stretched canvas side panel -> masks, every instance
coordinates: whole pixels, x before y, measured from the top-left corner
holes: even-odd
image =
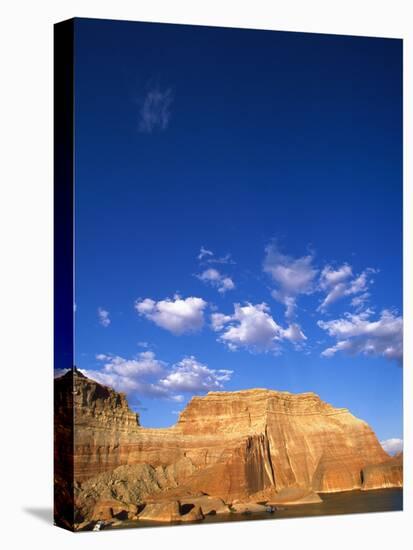
[[[56,379],[54,390],[54,515],[56,524],[72,531],[74,522],[73,481],[73,442],[74,432],[72,378],[74,347],[74,332],[73,328],[74,306],[73,279],[73,104],[74,21],[70,20],[55,25],[54,30],[54,364],[55,374],[68,373]]]

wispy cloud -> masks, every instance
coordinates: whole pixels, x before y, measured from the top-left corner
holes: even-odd
[[[234,260],[232,259],[231,254],[228,253],[223,256],[216,256],[212,250],[208,249],[201,245],[200,251],[197,258],[202,264],[235,264]]]
[[[135,301],[135,309],[140,315],[153,322],[157,325],[177,335],[188,333],[195,332],[201,329],[204,323],[204,310],[208,303],[201,298],[195,297],[182,298],[176,294],[173,299],[169,298],[164,299],[157,302],[149,298]]]
[[[136,343],[138,344],[137,345],[142,348],[146,348],[146,349],[150,347],[149,343],[145,341],[140,341]]]
[[[315,281],[318,271],[313,264],[314,257],[311,253],[305,256],[296,258],[282,253],[275,241],[266,247],[263,266],[264,272],[269,274],[276,287],[272,292],[273,298],[285,305],[286,309],[285,316],[290,320],[294,315],[296,307],[296,302],[299,295],[308,295],[313,293],[316,287]]]
[[[199,259],[197,260],[202,260],[205,258],[209,258],[214,256],[213,252],[212,251],[207,249],[203,246],[202,245],[199,253],[197,257]]]
[[[155,131],[163,131],[168,127],[171,116],[171,107],[173,100],[173,93],[171,88],[167,88],[163,90],[158,86],[155,86],[148,90],[141,106],[139,122],[139,131],[145,133],[152,133]]]
[[[107,328],[111,323],[110,315],[109,312],[101,307],[99,307],[97,311],[99,323],[104,327]]]
[[[369,285],[373,282],[371,276],[378,271],[372,268],[367,268],[359,274],[355,276],[351,266],[345,262],[340,268],[335,269],[328,265],[324,267],[321,273],[319,284],[321,290],[327,294],[318,308],[318,311],[325,312],[330,305],[342,298],[353,296],[351,303],[352,306],[359,310],[363,307],[370,297],[368,290]]]
[[[388,310],[383,310],[378,319],[372,321],[373,310],[367,309],[366,311],[355,314],[347,313],[341,318],[329,321],[318,321],[318,326],[324,330],[332,337],[336,339],[336,344],[324,350],[321,355],[325,357],[332,357],[340,351],[352,355],[381,356],[391,360],[402,362],[403,352],[403,318]]]

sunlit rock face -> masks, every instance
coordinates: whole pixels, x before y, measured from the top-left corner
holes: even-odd
[[[403,487],[403,453],[400,453],[380,464],[370,465],[366,466],[363,470],[363,484],[362,489],[364,490],[397,487]]]
[[[125,396],[86,377],[75,371],[57,380],[55,393],[59,394],[59,402],[64,403],[68,390],[74,405],[74,472],[77,500],[87,510],[104,497],[134,503],[182,498],[206,494],[229,503],[239,500],[250,500],[259,495],[276,495],[287,488],[299,488],[311,492],[329,492],[402,486],[402,459],[391,459],[384,451],[371,428],[363,421],[354,417],[347,409],[336,408],[324,402],[314,393],[295,394],[263,389],[256,389],[234,392],[210,392],[206,396],[193,398],[182,413],[176,425],[165,429],[151,429],[140,426],[138,416],[130,410]]]

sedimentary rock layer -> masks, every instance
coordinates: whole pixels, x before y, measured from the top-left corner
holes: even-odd
[[[203,397],[193,397],[175,425],[167,429],[151,429],[140,426],[138,417],[129,409],[125,396],[86,377],[77,371],[66,375],[56,382],[56,392],[66,392],[69,378],[73,386],[74,418],[74,473],[76,482],[81,484],[92,503],[103,497],[134,503],[172,499],[205,494],[223,499],[226,503],[249,499],[253,495],[275,495],[288,488],[300,488],[310,492],[329,492],[395,486],[401,486],[401,467],[388,466],[389,457],[384,451],[370,427],[343,408],[334,408],[312,393],[298,394],[262,389],[233,392],[211,392]],[[83,500],[87,509],[91,504]]]

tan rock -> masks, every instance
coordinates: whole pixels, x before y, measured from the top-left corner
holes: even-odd
[[[362,471],[363,477],[363,481],[362,490],[367,490],[384,488],[401,487],[403,486],[403,454],[399,452],[399,454],[380,464],[366,466]]]
[[[162,522],[170,522],[179,521],[181,518],[180,512],[179,505],[178,501],[166,501],[168,502],[151,503],[147,504],[143,510],[143,511],[139,513],[139,520],[153,521]]]
[[[95,521],[102,520],[106,521],[116,517],[119,519],[127,519],[131,516],[137,513],[137,507],[131,504],[126,504],[116,500],[99,500],[94,506],[93,510],[91,514],[91,520]]]
[[[190,511],[185,514],[181,515],[180,520],[182,522],[189,522],[202,520],[204,517],[204,515],[200,507],[196,506],[197,507],[193,507]]]
[[[228,506],[222,499],[211,497],[207,495],[201,495],[203,496],[188,497],[180,499],[181,507],[187,505],[193,505],[200,508],[204,516],[211,514],[217,514],[228,513],[230,510]]]
[[[293,505],[308,504],[319,503],[323,501],[318,494],[314,492],[307,489],[299,488],[284,488],[276,495],[266,502],[267,506],[271,506],[276,507],[280,505]]]

